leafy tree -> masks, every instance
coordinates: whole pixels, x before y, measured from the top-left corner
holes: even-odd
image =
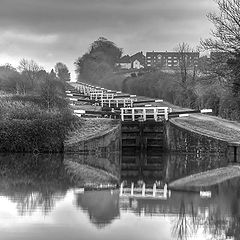
[[[56,62],[55,68],[56,76],[61,80],[64,82],[70,81],[71,80],[70,75],[70,73],[66,65],[60,62],[58,62],[57,64]]]
[[[7,92],[17,93],[18,92],[17,83],[20,77],[20,75],[15,68],[13,68],[10,64],[6,64],[2,66],[0,66],[0,90]]]
[[[100,37],[99,39],[95,41],[91,44],[89,53],[93,55],[96,59],[100,58],[101,60],[107,62],[110,66],[114,67],[115,64],[117,60],[121,57],[122,53],[122,49],[119,48],[112,42],[103,37]],[[101,54],[102,53],[104,54]]]
[[[56,77],[56,75],[54,71],[53,70],[49,73],[46,73],[42,82],[41,81],[40,90],[40,94],[41,100],[42,100],[44,105],[49,109],[56,107],[58,105],[59,101],[60,100],[64,98],[64,92],[65,94],[64,87],[64,83]]]
[[[93,42],[90,47],[89,51],[82,56],[83,57],[78,58],[75,64],[77,68],[76,71],[78,74],[78,80],[90,82],[96,84],[100,82],[104,85],[104,78],[105,78],[113,73],[115,64],[122,54],[122,50],[116,46],[113,42],[110,41],[105,38],[100,38]]]

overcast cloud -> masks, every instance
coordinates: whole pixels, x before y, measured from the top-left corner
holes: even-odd
[[[170,51],[174,49],[179,42],[188,42],[192,47],[196,47],[199,43],[200,38],[204,38],[209,36],[212,25],[206,18],[206,13],[216,11],[216,5],[213,0],[97,0],[0,0],[0,64],[8,62],[16,66],[20,59],[24,57],[33,59],[39,63],[48,70],[54,67],[55,63],[59,61],[66,63],[71,71],[74,79],[74,67],[73,63],[77,58],[85,53],[92,42],[101,36],[105,37],[114,42],[123,49],[125,54],[133,54],[139,51]]]

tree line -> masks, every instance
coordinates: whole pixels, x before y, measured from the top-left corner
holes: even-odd
[[[64,98],[65,94],[65,86],[68,81],[70,81],[70,74],[68,69],[66,65],[60,62],[56,63],[54,70],[52,68],[51,72],[48,72],[42,67],[33,60],[22,59],[19,64],[18,68],[14,68],[9,64],[7,64],[0,66],[0,91],[7,93],[19,95],[27,95],[38,96],[41,98],[42,104],[46,106],[49,109],[53,107],[60,99]]]

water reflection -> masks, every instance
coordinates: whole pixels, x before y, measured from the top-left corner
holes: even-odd
[[[239,239],[240,231],[240,179],[236,178],[208,188],[212,193],[211,198],[201,198],[199,192],[172,192],[171,197],[166,200],[162,199],[155,200],[147,199],[131,199],[119,196],[118,190],[108,191],[87,191],[83,193],[77,193],[74,185],[65,167],[62,155],[47,155],[35,156],[24,154],[10,155],[0,154],[0,231],[2,239],[6,240],[19,239],[29,240],[34,239],[42,240],[47,239],[59,240],[84,238],[89,240],[132,239],[140,240],[145,239],[157,240],[162,239],[224,239],[228,238]],[[141,164],[140,171],[143,177],[153,179],[155,174],[164,182],[186,174],[219,166],[224,163],[222,156],[218,155],[196,157],[192,155],[164,155],[151,159],[145,159]],[[132,177],[133,167],[131,162],[130,174],[124,169],[126,176]],[[157,172],[153,166],[158,166],[161,171]],[[151,174],[151,168],[156,172]],[[140,156],[137,161],[141,160]]]
[[[91,222],[98,227],[101,228],[111,223],[114,219],[119,217],[120,212],[119,211],[119,195],[118,191],[100,191],[96,192],[92,191],[93,192],[87,192],[83,194],[77,194],[76,197],[76,206],[79,207],[88,213]]]
[[[157,180],[168,182],[172,181],[176,179],[196,173],[220,167],[227,166],[227,160],[226,156],[218,153],[206,154],[178,154],[162,153],[154,152],[124,151],[122,154],[122,173],[121,171],[122,180],[127,180],[137,182],[140,178],[146,182],[153,182]]]
[[[0,196],[6,196],[13,202],[17,204],[17,208],[20,215],[31,214],[37,210],[41,210],[44,215],[51,211],[55,204],[55,202],[64,197],[71,183],[67,176],[63,167],[61,155],[40,155],[36,156],[29,154],[0,154]]]

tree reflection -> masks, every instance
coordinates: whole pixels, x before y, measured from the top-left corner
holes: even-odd
[[[13,154],[9,155],[5,154],[0,154],[0,194],[7,197],[12,201],[17,203],[17,208],[20,215],[31,214],[36,211],[40,211],[45,215],[52,210],[56,202],[65,196],[67,189],[72,185],[65,171],[62,161],[62,155],[41,155],[35,156],[31,154]]]
[[[76,200],[76,202],[77,206],[86,211],[87,211],[91,222],[99,228],[101,228],[112,222],[115,218],[119,217],[120,212],[119,211],[119,194],[116,190],[116,192],[106,191],[95,191],[93,192],[86,192],[83,194],[78,194]]]
[[[222,183],[217,186],[211,188],[213,194],[211,199],[201,199],[200,196],[192,198],[189,193],[184,193],[182,199],[178,201],[180,203],[176,220],[173,227],[172,232],[174,239],[187,239],[191,236],[199,234],[199,230],[203,230],[206,236],[211,236],[212,239],[225,239],[227,238],[236,240],[240,240],[240,203],[239,199],[240,193],[239,187],[240,183],[240,179],[236,178]],[[173,194],[171,200],[173,204],[176,204],[178,197]],[[167,204],[171,204],[170,202]]]
[[[181,199],[180,204],[178,216],[176,220],[176,223],[174,224],[172,233],[175,238],[180,240],[187,239],[188,239],[188,237],[192,235],[193,232],[197,230],[197,220],[196,215],[194,209],[193,203],[192,201],[190,207],[191,211],[189,215],[189,212],[187,212],[185,203],[184,199]]]

